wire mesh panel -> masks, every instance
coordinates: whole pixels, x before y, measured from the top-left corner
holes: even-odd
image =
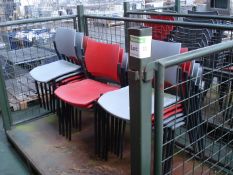
[[[125,34],[124,21],[119,21],[108,19],[110,20],[95,18],[86,18],[87,30],[88,36],[98,41],[109,43],[117,43],[121,45],[121,47],[124,47],[125,41]]]
[[[165,62],[164,83],[164,106],[160,106],[164,110],[163,119],[163,174],[232,174],[233,170],[232,128],[233,100],[232,102],[233,93],[232,89],[233,77],[232,71],[233,61],[232,48],[219,51],[212,51],[206,48],[207,52],[200,56],[193,56],[188,60],[178,64],[170,64],[168,69]],[[170,59],[160,61],[163,63]],[[198,51],[192,55],[198,54]]]
[[[13,122],[23,121],[26,118],[32,118],[36,116],[40,116],[46,111],[38,107],[37,102],[38,97],[33,78],[29,75],[29,71],[38,66],[41,65],[52,62],[58,59],[57,55],[54,48],[53,41],[57,27],[61,27],[74,28],[74,22],[73,18],[66,18],[68,19],[53,20],[53,19],[40,22],[33,22],[17,24],[5,25],[0,28],[0,44],[1,48],[0,57],[0,63],[3,69],[6,86],[8,94],[9,103],[12,111],[16,111],[13,114]]]
[[[219,20],[215,19],[210,19],[202,18],[192,17],[194,18],[189,18],[189,22],[184,20],[185,23],[180,22],[172,13],[168,13],[171,15],[145,15],[144,12],[139,12],[138,14],[134,14],[129,13],[131,18],[129,20],[118,18],[105,17],[89,15],[85,15],[86,33],[90,37],[99,41],[110,43],[119,43],[122,47],[128,43],[124,41],[127,39],[125,32],[130,27],[141,26],[152,27],[152,38],[156,40],[175,42],[181,42],[183,47],[188,47],[189,50],[193,50],[210,45],[212,45],[232,38],[232,31],[219,25],[225,24],[225,26],[230,25],[230,23],[225,23],[223,19]]]
[[[182,62],[170,66],[165,72],[165,76],[164,101],[163,113],[163,174],[228,174],[232,174],[233,167],[232,132],[232,82],[233,78],[232,69],[232,48],[215,51],[211,51],[207,47],[232,40],[232,28],[226,25],[222,27],[221,23],[204,23],[203,21],[189,22],[181,22],[171,18],[160,20],[136,19],[137,18],[124,19],[97,17],[86,15],[87,32],[90,37],[99,41],[110,43],[119,43],[122,47],[127,43],[126,38],[127,27],[138,26],[148,26],[153,28],[152,37],[157,40],[173,43],[181,43],[181,52],[193,51],[197,54],[190,54],[189,61]],[[196,50],[202,48],[206,53],[199,56]],[[152,118],[152,126],[156,121],[156,113]],[[154,162],[158,161],[155,154]],[[156,132],[153,139],[156,140]],[[113,25],[108,25],[111,21]],[[122,20],[123,24],[119,24]],[[176,57],[178,61],[180,57]],[[161,90],[161,87],[156,88]],[[157,78],[155,77],[155,83]]]

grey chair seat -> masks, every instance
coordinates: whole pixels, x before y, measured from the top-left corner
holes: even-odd
[[[130,119],[129,99],[129,88],[128,86],[114,91],[109,92],[104,94],[99,98],[98,103],[105,111],[116,117],[129,121]],[[176,96],[169,94],[165,93],[164,96],[164,107],[167,107],[177,102],[180,98]],[[154,94],[152,94],[152,110],[151,112],[153,115],[154,111]]]
[[[35,68],[30,71],[30,74],[36,81],[46,83],[50,81],[66,74],[68,74],[77,71],[81,69],[81,66],[74,64],[64,60],[59,60],[45,65],[39,66]]]

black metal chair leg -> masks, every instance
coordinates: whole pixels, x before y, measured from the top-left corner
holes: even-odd
[[[42,107],[42,103],[39,89],[38,83],[39,82],[35,81],[35,85],[37,93],[40,106],[41,107]]]
[[[99,130],[98,126],[98,122],[97,124],[98,118],[98,106],[96,105],[94,109],[94,129],[95,139],[94,137],[95,141],[95,153],[97,156],[98,152],[98,143],[99,145],[98,138],[98,128]]]
[[[114,143],[114,154],[117,155],[117,150],[118,140],[118,136],[117,138],[118,134],[118,130],[119,126],[118,128],[119,123],[118,125],[119,121],[118,123],[118,118],[115,118],[115,127],[114,140],[115,140]]]
[[[79,110],[79,116],[78,114],[79,119],[78,117],[79,121],[78,119],[79,122],[77,123],[79,124],[78,128],[80,132],[82,129],[82,112],[83,111]]]
[[[53,113],[55,113],[55,109],[56,111],[55,106],[55,94],[54,93],[56,89],[56,83],[54,80],[52,83],[52,90],[53,96],[52,97],[54,98],[51,99],[53,107],[52,110],[53,108]]]
[[[48,85],[49,89],[49,100],[50,110],[53,112],[54,111],[53,106],[53,96],[51,86],[51,84]],[[54,100],[55,100],[55,99],[54,98]]]
[[[109,133],[110,129],[109,124],[109,116],[110,118],[109,114],[106,113],[106,146],[105,159],[107,162],[108,156],[109,147],[110,143],[109,136],[110,134]]]
[[[98,138],[97,142],[98,140],[97,144],[98,143],[97,151],[99,158],[101,156],[100,152],[101,154],[101,145],[102,147],[101,138],[101,117],[100,110],[98,110],[97,119],[97,140]]]
[[[120,153],[120,157],[122,160],[123,156],[123,152],[124,142],[124,138],[126,125],[126,121],[123,121],[123,126],[122,130],[121,141]]]
[[[110,136],[111,134],[110,139],[110,151],[113,152],[114,148],[113,150],[114,146],[114,128],[115,124],[114,126],[115,121],[115,117],[113,116],[111,116],[111,121],[110,122],[111,124],[110,129],[111,127]]]
[[[63,101],[61,101],[62,105],[61,120],[62,131],[62,135],[65,136],[66,128],[66,122],[65,118],[66,112],[65,113],[66,109],[65,102]]]
[[[122,133],[121,135],[122,127],[122,121],[123,123],[122,119],[119,119],[119,123],[118,128],[119,126],[118,130],[118,134],[117,135],[118,139],[117,143],[118,141],[117,148],[117,156],[120,157],[120,149],[121,145],[120,147],[121,143],[121,139],[123,139],[121,137]]]
[[[47,84],[45,82],[44,86],[45,94],[46,108],[47,110],[51,109],[49,108],[49,104],[48,93]]]
[[[46,108],[45,104],[44,91],[43,87],[43,83],[40,83],[40,86],[42,98],[42,104],[43,108]]]
[[[60,136],[62,132],[61,116],[61,111],[60,106],[60,102],[61,101],[57,100],[57,114],[58,118],[59,132]]]
[[[68,122],[68,137],[69,141],[71,141],[72,127],[72,106],[70,105],[68,105],[68,116],[67,114]]]

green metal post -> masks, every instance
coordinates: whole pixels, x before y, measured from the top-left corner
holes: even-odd
[[[131,175],[149,175],[151,166],[151,106],[152,86],[150,80],[145,81],[143,77],[145,68],[148,63],[152,62],[151,54],[151,50],[152,28],[144,28],[137,27],[133,28],[130,28],[128,32],[128,41],[131,41],[128,43],[129,49],[129,86],[130,108],[130,116],[131,150]]]
[[[6,89],[5,83],[3,78],[3,74],[1,64],[0,67],[0,108],[2,112],[3,124],[5,130],[10,130],[11,128],[11,114],[8,102],[7,94]]]
[[[85,27],[84,22],[84,9],[83,5],[78,5],[77,8],[78,22],[78,26],[79,32],[85,32],[85,28],[84,25]]]
[[[128,44],[128,33],[129,23],[125,21],[124,23],[125,35],[125,51],[128,52],[129,51]],[[129,14],[127,13],[130,9],[130,5],[129,2],[124,2],[123,5],[124,13],[124,17],[129,17]]]
[[[175,11],[178,13],[180,13],[180,0],[175,0]]]
[[[162,175],[162,157],[163,137],[163,116],[164,92],[164,71],[165,69],[163,65],[159,62],[157,62],[155,67],[158,69],[155,72],[156,81],[155,86],[155,91],[154,98],[155,96],[154,103],[155,103],[154,110],[155,119],[154,130],[154,171],[154,175]]]
[[[77,31],[78,27],[77,29],[77,18],[75,18],[77,17],[73,18],[73,26],[76,31]]]

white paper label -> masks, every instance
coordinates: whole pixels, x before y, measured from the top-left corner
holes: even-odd
[[[130,35],[130,56],[138,58],[146,58],[151,57],[151,46],[152,36],[136,36]]]

